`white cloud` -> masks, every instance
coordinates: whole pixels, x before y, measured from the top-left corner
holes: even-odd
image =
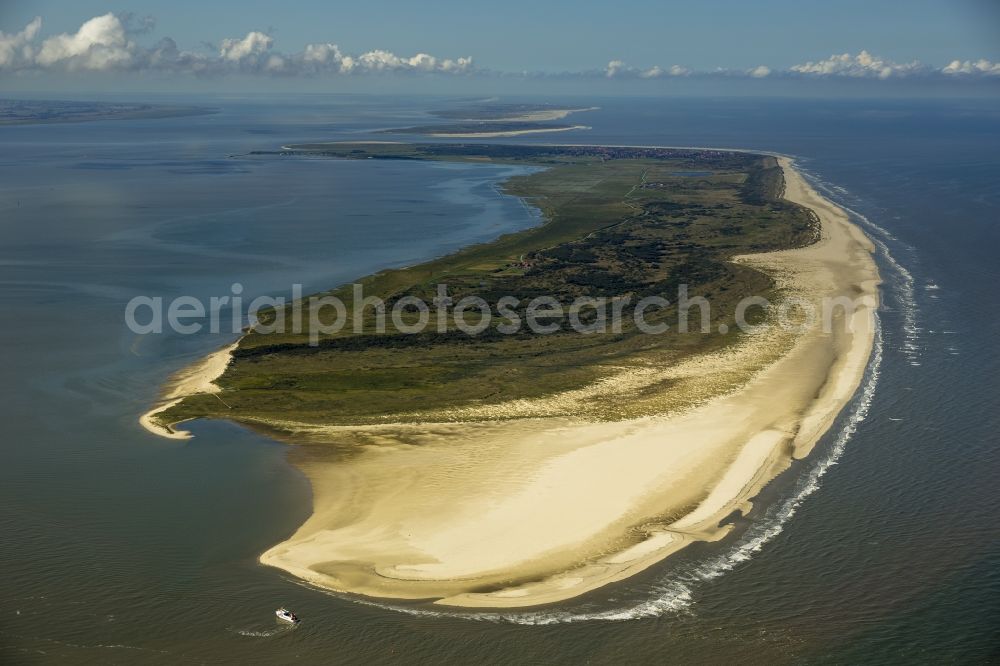
[[[473,65],[473,61],[471,57],[462,57],[455,59],[445,59],[440,62],[439,69],[444,72],[466,72],[472,69]]]
[[[471,71],[474,63],[470,57],[440,58],[422,52],[412,56],[399,56],[390,51],[378,49],[354,56],[345,54],[334,43],[308,44],[302,52],[287,54],[275,50],[275,41],[269,34],[253,30],[243,37],[222,39],[217,54],[206,54],[180,50],[172,38],[164,38],[152,47],[139,46],[131,36],[149,32],[153,25],[152,19],[135,20],[131,15],[118,16],[111,13],[87,20],[75,33],[64,33],[45,38],[38,47],[35,43],[42,24],[38,17],[17,33],[0,33],[0,71],[41,70],[154,70],[211,75],[221,75],[234,72],[281,75],[374,73],[381,72],[433,72],[459,74]]]
[[[251,58],[255,58],[270,50],[273,44],[273,38],[264,33],[253,31],[241,39],[223,39],[220,51],[220,56],[224,61],[239,62]]]
[[[659,66],[653,66],[652,68],[639,72],[640,78],[659,78],[669,76],[687,76],[691,74],[691,70],[679,65],[673,65],[668,68],[664,69]]]
[[[330,43],[323,44],[310,44],[306,46],[302,56],[302,60],[305,66],[315,72],[323,70],[342,73],[350,73],[356,64],[354,58],[344,55],[336,44]]]
[[[302,70],[308,73],[319,73],[326,72],[346,74],[356,73],[398,71],[439,72],[456,74],[470,71],[473,66],[472,58],[464,57],[453,59],[447,58],[441,59],[425,53],[419,53],[411,57],[402,57],[386,50],[377,49],[355,56],[345,55],[337,45],[332,43],[308,44],[300,55],[292,58],[292,62],[297,62]]]
[[[842,76],[860,78],[875,78],[884,79],[924,72],[927,68],[916,61],[902,64],[872,56],[868,51],[864,50],[853,56],[847,53],[832,56],[824,60],[792,66],[789,71],[801,74],[824,76]]]
[[[359,68],[375,71],[379,71],[403,69],[412,69],[424,71],[432,71],[438,66],[435,58],[425,53],[420,53],[410,58],[399,57],[389,51],[378,49],[360,55],[357,59]]]
[[[907,63],[898,63],[872,55],[866,49],[855,55],[846,54],[834,55],[824,60],[797,65],[790,68],[791,73],[803,75],[887,79],[901,77],[970,76],[1000,76],[1000,63],[994,63],[984,59],[973,61],[954,60],[949,64],[940,69],[915,61]]]
[[[622,77],[636,77],[646,79],[653,79],[671,76],[687,76],[693,72],[679,65],[673,65],[665,69],[657,65],[644,70],[629,66],[623,60],[611,60],[603,71],[605,76],[609,78]]]
[[[304,70],[314,73],[325,71],[344,74],[369,72],[408,71],[458,73],[469,72],[473,66],[473,60],[467,57],[441,59],[425,53],[419,53],[411,57],[402,57],[386,50],[377,49],[355,56],[345,55],[337,45],[332,43],[308,44],[298,59]]]
[[[619,75],[620,73],[629,69],[622,60],[611,60],[605,68],[605,74],[609,79]]]
[[[41,17],[35,17],[21,32],[10,34],[0,32],[0,69],[13,68],[24,62],[30,62],[35,54],[31,43],[35,38],[41,28],[42,22]]]
[[[985,59],[981,59],[975,62],[966,60],[967,61],[954,60],[940,71],[946,75],[975,75],[1000,76],[1000,63],[994,63]]]
[[[274,54],[269,56],[265,61],[263,67],[264,70],[269,72],[278,73],[285,72],[290,66],[290,61],[281,55]]]
[[[184,51],[168,36],[151,46],[140,45],[136,40],[151,32],[156,22],[150,17],[139,19],[130,14],[107,14],[85,21],[77,31],[41,38],[42,19],[37,17],[16,33],[0,33],[0,72],[39,71],[101,71],[144,70],[212,76],[233,73],[290,76],[355,75],[391,72],[504,75],[500,72],[475,68],[470,57],[441,58],[422,51],[405,57],[384,49],[375,49],[359,54],[346,54],[333,42],[308,44],[301,52],[285,53],[277,50],[273,36],[254,30],[242,37],[223,38],[215,53]],[[868,78],[880,80],[903,77],[937,77],[941,79],[1000,77],[1000,64],[985,60],[955,60],[943,67],[933,67],[916,62],[898,63],[861,51],[854,55],[844,53],[778,70],[762,65],[749,69],[718,68],[710,71],[695,71],[679,65],[636,68],[619,59],[611,60],[603,69],[553,74],[532,71],[508,74],[514,76],[603,77],[617,79],[654,80],[675,77],[720,77],[762,79],[787,76]]]
[[[71,70],[78,69],[103,70],[129,67],[135,64],[137,45],[129,39],[121,19],[110,13],[87,20],[75,34],[64,33],[47,38],[43,41],[34,61],[38,66],[47,67],[58,65]]]

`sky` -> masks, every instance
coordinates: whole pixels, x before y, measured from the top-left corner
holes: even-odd
[[[509,0],[503,2],[401,1],[242,0],[238,2],[195,0],[0,0],[0,90],[90,89],[95,91],[215,89],[346,90],[392,87],[479,92],[494,88],[657,91],[683,87],[711,92],[800,89],[941,91],[1000,90],[1000,0],[795,0],[742,0],[573,2]]]

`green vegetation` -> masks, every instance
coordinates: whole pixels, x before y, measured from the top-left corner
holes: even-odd
[[[241,341],[233,362],[220,380],[225,401],[209,395],[193,395],[161,415],[166,424],[199,417],[215,417],[259,423],[355,424],[461,418],[461,410],[501,405],[515,399],[537,399],[590,385],[624,367],[642,368],[733,344],[739,333],[718,334],[719,323],[732,330],[736,302],[749,295],[772,295],[774,285],[765,274],[728,260],[735,255],[801,246],[814,241],[817,227],[812,212],[781,199],[783,176],[772,157],[722,151],[466,144],[336,144],[297,145],[277,154],[356,159],[409,159],[522,164],[546,168],[507,180],[505,190],[541,208],[545,224],[413,267],[381,272],[359,280],[365,295],[383,298],[389,310],[402,297],[415,296],[431,304],[439,284],[447,284],[449,297],[481,296],[495,315],[489,327],[474,337],[456,329],[451,317],[440,331],[432,310],[430,326],[422,333],[376,332],[373,307],[355,323],[351,285],[327,292],[347,303],[347,323],[340,332],[319,335],[307,327],[300,333],[250,333]],[[552,318],[560,330],[545,336],[525,329],[507,336],[498,328],[510,320],[497,316],[499,299],[507,294],[521,300],[512,310],[523,320],[528,299],[549,294],[565,305],[580,297],[624,299],[622,329],[582,334],[570,329],[568,317]],[[680,285],[711,301],[711,334],[678,332],[676,302]],[[593,400],[584,412],[591,418],[611,418],[655,412],[662,386],[647,386],[628,397],[627,405]],[[638,330],[631,315],[638,299],[660,295],[672,305],[646,310],[647,323],[669,323],[669,332],[651,336]],[[584,309],[579,316],[586,323],[597,323],[593,309]],[[700,329],[700,308],[692,309],[692,330]],[[336,314],[330,309],[318,321],[328,325]],[[480,316],[472,310],[465,320],[474,325]],[[272,324],[279,313],[271,312],[261,321]],[[406,310],[404,319],[415,322],[418,313]],[[518,414],[499,410],[497,418]],[[291,321],[291,307],[281,314]],[[309,345],[310,332],[319,344]]]

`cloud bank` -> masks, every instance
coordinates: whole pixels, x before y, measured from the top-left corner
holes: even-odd
[[[800,78],[833,78],[892,79],[922,77],[936,78],[961,77],[1000,77],[1000,64],[983,59],[976,61],[965,61],[955,60],[943,67],[938,68],[918,62],[898,63],[872,55],[866,49],[856,54],[835,54],[823,60],[794,65],[785,70],[776,70],[764,65],[744,70],[736,69],[719,69],[707,71],[696,71],[677,65],[665,69],[657,66],[646,69],[631,67],[621,60],[611,60],[602,72],[606,78],[658,78],[668,76],[713,76],[763,78],[771,77]]]
[[[955,60],[941,70],[945,75],[981,75],[1000,76],[1000,63],[994,63],[984,59],[973,62],[967,60],[963,61]]]
[[[800,74],[809,74],[823,76],[842,76],[860,78],[875,78],[884,79],[921,73],[932,73],[927,67],[915,61],[902,64],[896,63],[873,56],[863,49],[855,57],[848,54],[833,55],[827,59],[816,62],[809,62],[791,67],[791,71]]]
[[[845,54],[833,55],[824,60],[797,65],[790,68],[791,72],[807,75],[887,79],[920,76],[939,76],[950,77],[973,76],[1000,76],[1000,63],[994,63],[984,59],[976,61],[965,61],[955,60],[941,68],[936,68],[914,61],[907,63],[897,63],[871,55],[868,51],[863,50],[856,55]]]
[[[141,45],[136,38],[151,32],[155,21],[110,13],[85,21],[76,32],[41,37],[42,19],[37,17],[17,33],[0,33],[0,74],[23,72],[98,72],[147,71],[222,77],[229,74],[289,76],[353,75],[403,72],[518,77],[586,77],[625,80],[650,80],[689,77],[729,77],[753,79],[784,78],[843,78],[880,80],[912,78],[965,79],[992,79],[1000,82],[1000,63],[956,59],[941,68],[916,62],[899,63],[862,51],[854,55],[844,53],[778,70],[762,64],[749,69],[720,69],[700,71],[681,65],[634,67],[619,59],[612,60],[602,69],[552,74],[537,72],[508,73],[475,67],[471,57],[441,58],[423,52],[410,56],[399,56],[388,50],[375,49],[359,54],[344,53],[336,43],[307,44],[301,52],[287,53],[275,49],[275,38],[264,32],[252,31],[241,37],[227,37],[207,51],[184,51],[168,36],[149,46]]]
[[[21,31],[11,34],[0,32],[0,71],[134,71],[151,70],[204,75],[220,75],[232,73],[290,75],[331,73],[346,74],[373,72],[438,72],[456,74],[472,70],[472,58],[440,58],[424,53],[403,57],[378,49],[355,55],[344,55],[336,44],[310,44],[300,53],[286,54],[274,49],[274,39],[266,33],[253,31],[241,38],[224,38],[214,54],[181,50],[173,39],[164,38],[151,47],[141,46],[132,38],[149,30],[149,21],[133,26],[127,18],[110,13],[87,20],[75,33],[64,33],[38,40],[43,21],[37,17]]]

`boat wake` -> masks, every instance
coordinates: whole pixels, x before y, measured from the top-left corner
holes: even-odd
[[[238,629],[230,628],[229,631],[241,636],[255,638],[265,638],[272,637],[292,631],[296,628],[297,625],[289,624],[284,626],[277,626],[273,628],[260,630],[248,629]]]

